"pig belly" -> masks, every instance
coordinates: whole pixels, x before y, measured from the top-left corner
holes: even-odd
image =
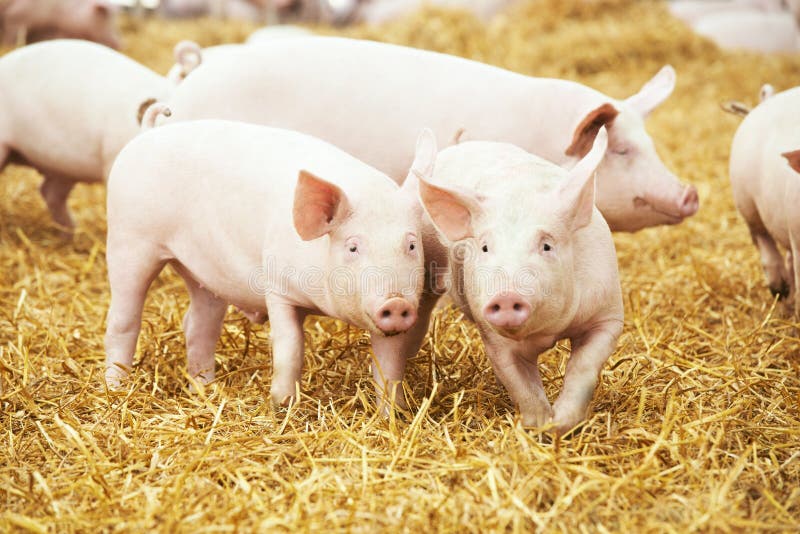
[[[171,262],[180,274],[189,276],[202,287],[209,291],[221,300],[248,312],[266,312],[265,294],[259,281],[261,271],[261,251],[257,248],[249,247],[239,239],[230,239],[233,234],[218,228],[203,232],[197,225],[186,225],[191,228],[191,232],[181,232],[171,240],[167,247],[173,257]]]

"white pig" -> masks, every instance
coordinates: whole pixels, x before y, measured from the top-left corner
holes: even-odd
[[[748,13],[773,12],[779,12],[783,10],[782,0],[672,0],[668,5],[672,15],[692,25],[708,16],[723,13],[743,12]]]
[[[770,292],[783,298],[793,296],[795,312],[800,314],[800,298],[798,294],[800,266],[800,219],[797,209],[800,199],[799,178],[794,169],[800,168],[800,129],[796,128],[800,120],[800,87],[775,94],[758,105],[744,118],[733,139],[730,157],[730,176],[735,204],[748,225],[753,242],[759,251]],[[784,259],[776,243],[786,249],[788,258]]]
[[[27,164],[44,174],[41,193],[55,221],[65,228],[73,228],[73,223],[66,205],[68,195],[76,182],[102,182],[107,177],[115,157],[125,144],[138,133],[143,104],[154,99],[166,99],[171,88],[167,80],[125,56],[101,45],[79,40],[54,40],[27,46],[11,52],[0,58],[0,104],[4,110],[0,119],[0,169],[11,160]]]
[[[119,48],[120,42],[115,26],[115,9],[107,0],[8,0],[0,4],[0,18],[2,18],[3,44],[8,45],[58,38],[77,38],[91,40],[115,48]]]
[[[450,268],[453,300],[478,326],[494,371],[518,407],[523,425],[540,427],[552,422],[557,433],[564,433],[584,419],[603,366],[613,352],[623,325],[623,307],[614,245],[609,228],[594,204],[595,172],[606,150],[607,134],[602,128],[588,153],[570,172],[509,144],[486,142],[467,142],[442,150],[437,159],[433,181],[420,180],[419,191],[425,210],[452,250]],[[538,369],[538,356],[563,338],[570,338],[572,352],[567,365],[563,388],[551,409]]]
[[[182,40],[176,44],[173,50],[173,55],[176,63],[171,67],[166,76],[169,81],[176,85],[180,83],[195,69],[202,63],[204,59],[210,59],[216,55],[239,46],[238,44],[225,44],[202,48],[195,42],[189,40]]]
[[[415,133],[423,125],[432,128],[440,145],[450,144],[458,131],[465,130],[467,139],[509,142],[569,169],[587,153],[599,128],[605,124],[610,135],[609,149],[598,170],[598,206],[613,230],[635,231],[648,226],[678,223],[699,209],[696,188],[684,185],[663,165],[644,126],[644,118],[673,92],[676,72],[667,65],[635,95],[621,101],[572,81],[529,77],[473,61],[437,53],[381,43],[329,37],[310,37],[287,40],[278,40],[255,47],[244,46],[208,60],[177,88],[170,102],[174,121],[201,118],[219,118],[245,121],[298,130],[329,141],[401,182],[414,154],[406,145],[413,144]]]
[[[227,121],[193,121],[146,130],[123,149],[112,170],[108,188],[108,232],[107,255],[111,295],[106,337],[108,384],[117,385],[131,365],[140,328],[143,303],[149,285],[168,262],[184,278],[192,300],[183,323],[186,338],[189,374],[206,383],[214,378],[214,350],[228,303],[254,316],[269,316],[273,346],[272,401],[283,404],[294,398],[303,365],[303,319],[310,313],[334,317],[370,331],[377,364],[373,371],[381,397],[402,379],[407,357],[419,350],[435,300],[424,293],[422,212],[412,190],[402,189],[385,175],[327,143],[297,132]],[[429,178],[436,151],[432,134],[423,132],[412,171]],[[393,400],[404,405],[401,389]]]
[[[767,53],[784,52],[794,52],[800,50],[800,41],[793,14],[786,12],[768,13],[754,12],[733,12],[715,14],[704,17],[695,24],[693,29],[696,33],[710,39],[721,48],[732,50],[747,50]]]

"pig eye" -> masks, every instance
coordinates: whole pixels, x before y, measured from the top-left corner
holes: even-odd
[[[550,252],[552,248],[550,244],[548,243],[544,243],[543,246],[543,251],[548,252],[549,250]]]
[[[623,156],[628,154],[630,150],[626,147],[622,147],[624,148],[619,148],[612,150],[613,153],[617,155],[621,155]]]
[[[350,254],[354,255],[358,254],[359,250],[359,244],[357,239],[353,238],[349,239],[348,239],[345,245]]]
[[[488,253],[489,249],[488,250],[488,245],[484,244],[483,246],[482,244],[482,250],[484,253]]]
[[[411,251],[415,250],[416,246],[415,243],[411,243],[409,246],[409,250]]]

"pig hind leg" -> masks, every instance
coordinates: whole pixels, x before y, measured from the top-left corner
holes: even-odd
[[[183,327],[186,339],[187,357],[187,368],[190,376],[197,379],[204,384],[212,382],[215,377],[215,354],[216,344],[219,338],[228,304],[200,285],[185,269],[175,265],[176,270],[183,278],[190,294],[190,304],[183,320]]]
[[[74,229],[74,223],[67,207],[67,200],[69,195],[75,184],[75,181],[52,176],[46,174],[40,188],[40,192],[49,210],[54,221],[61,226],[69,230]]]
[[[111,292],[111,302],[107,317],[107,326],[105,338],[106,360],[106,383],[113,388],[119,387],[122,379],[131,367],[141,326],[142,313],[146,295],[151,284],[165,265],[165,261],[159,248],[149,243],[138,242],[134,239],[119,239],[110,231],[108,241],[107,259],[109,280]]]
[[[785,298],[789,296],[791,284],[790,279],[785,267],[785,261],[774,240],[770,235],[763,223],[756,207],[752,202],[736,202],[738,207],[748,225],[752,240],[759,252],[762,266],[771,292],[781,298]]]

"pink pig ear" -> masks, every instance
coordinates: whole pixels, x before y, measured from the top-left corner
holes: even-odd
[[[474,236],[474,220],[482,214],[480,199],[477,195],[467,190],[446,188],[432,184],[424,179],[419,179],[419,195],[422,205],[435,226],[448,240],[453,242]]]
[[[570,231],[575,231],[589,224],[593,214],[595,198],[595,181],[596,169],[602,160],[607,149],[608,137],[606,129],[604,127],[599,130],[592,147],[588,154],[580,160],[570,172],[569,180],[559,189],[559,204],[562,208],[562,216]]]
[[[591,149],[600,128],[609,126],[620,112],[610,103],[605,103],[588,113],[575,130],[572,142],[565,152],[565,154],[571,156],[584,157]]]
[[[300,170],[294,198],[293,214],[294,226],[299,236],[305,241],[312,240],[327,234],[337,227],[349,214],[351,210],[346,196],[340,188],[333,184],[319,178],[307,171]]]
[[[108,17],[111,13],[114,7],[106,1],[100,0],[96,0],[92,6],[95,13],[103,17]]]
[[[676,73],[674,69],[671,65],[665,65],[655,76],[644,85],[640,91],[625,101],[643,116],[646,116],[670,96],[674,89],[676,82]]]
[[[791,168],[800,174],[800,150],[796,150],[787,152],[781,154],[788,162]]]
[[[415,196],[418,188],[417,183],[420,178],[430,180],[433,174],[434,165],[438,150],[436,138],[432,130],[425,128],[420,132],[417,140],[414,160],[407,176],[406,180],[403,184],[402,189],[409,192]]]

